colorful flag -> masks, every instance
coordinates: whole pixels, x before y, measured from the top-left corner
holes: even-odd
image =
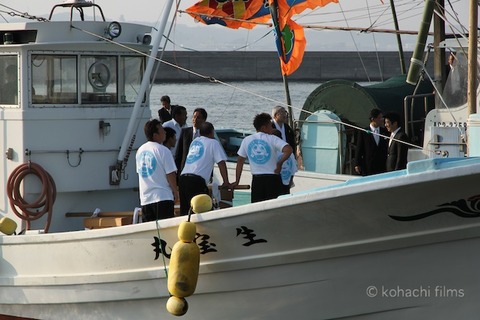
[[[326,5],[330,3],[338,3],[339,0],[286,0],[286,4],[290,8],[288,11],[288,15],[291,16],[294,14],[298,14],[302,12],[306,9],[313,9],[317,7],[321,7]],[[247,19],[254,19],[259,18],[265,16],[270,17],[269,5],[269,1],[265,0],[264,5],[260,7],[259,11],[255,12],[251,17],[247,17]]]
[[[306,45],[306,41],[303,28],[292,20],[291,19],[290,7],[287,2],[289,0],[269,0],[269,5],[272,6],[270,11],[274,27],[275,41],[280,60],[282,73],[285,75],[289,75],[299,68],[302,61]]]
[[[241,27],[250,29],[256,26],[256,23],[261,23],[266,22],[270,19],[269,0],[203,0],[185,10],[196,20],[206,24],[219,24],[227,27],[236,29]],[[324,6],[330,3],[338,3],[339,0],[286,0],[287,5],[292,9],[288,11],[289,16],[300,13],[306,9],[313,9],[319,6]]]
[[[256,24],[251,22],[264,22],[268,21],[270,17],[265,15],[254,18],[252,18],[254,13],[261,11],[261,7],[265,5],[263,0],[214,0],[203,0],[188,8],[186,12],[190,14],[196,20],[206,24],[219,24],[229,28],[233,28],[236,29],[240,27],[250,29],[256,26]]]
[[[299,25],[290,19],[289,19],[279,25],[281,34],[280,38],[275,30],[275,41],[281,64],[282,73],[285,75],[289,75],[298,69],[302,61],[306,44],[303,27]]]
[[[259,22],[267,22],[271,17],[275,28],[276,42],[277,50],[279,54],[283,74],[288,75],[292,73],[300,66],[306,45],[303,27],[294,22],[291,18],[294,14],[300,13],[306,9],[313,9],[319,6],[324,6],[330,3],[338,3],[339,0],[202,0],[185,11],[197,20],[206,24],[219,24],[231,28],[246,28],[251,29]],[[272,17],[270,7],[274,1],[277,3],[276,17]]]

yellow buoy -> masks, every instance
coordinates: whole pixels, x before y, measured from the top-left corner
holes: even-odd
[[[198,245],[194,242],[196,235],[196,226],[193,222],[185,221],[180,224],[177,233],[179,239],[172,248],[170,259],[167,284],[168,290],[172,296],[167,302],[167,311],[173,315],[178,316],[184,315],[188,309],[188,304],[184,298],[193,294],[196,288],[199,273],[200,255],[200,251]],[[212,210],[212,200],[207,194],[201,194],[192,198],[191,203],[192,211],[196,213],[200,213]]]
[[[183,316],[188,310],[188,305],[187,301],[183,298],[172,296],[168,299],[166,306],[167,310],[167,311],[173,315],[178,316]]]
[[[212,210],[212,200],[209,195],[205,194],[200,194],[195,196],[191,199],[191,205],[193,212],[198,213],[196,214],[210,211]]]
[[[4,217],[0,219],[0,231],[5,234],[8,235],[13,235],[17,227],[17,223],[13,220],[7,217]]]
[[[179,240],[183,241],[184,242],[192,242],[195,240],[196,232],[196,226],[194,223],[185,221],[180,224],[177,233]]]
[[[187,242],[179,241],[173,246],[170,259],[168,277],[168,290],[173,296],[180,297],[186,297],[192,295],[195,290],[198,278],[200,257],[200,251],[197,244],[193,242]]]

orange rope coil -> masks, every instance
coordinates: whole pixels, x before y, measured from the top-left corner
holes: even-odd
[[[7,194],[10,202],[10,206],[15,214],[24,221],[26,221],[27,229],[30,229],[30,222],[39,219],[46,213],[48,213],[44,232],[47,233],[50,226],[53,207],[56,197],[56,186],[54,181],[50,174],[38,164],[32,162],[28,162],[17,167],[10,175],[7,182]],[[42,189],[38,198],[34,201],[30,203],[25,200],[21,194],[21,190],[20,186],[26,176],[31,174],[35,175],[41,181]]]

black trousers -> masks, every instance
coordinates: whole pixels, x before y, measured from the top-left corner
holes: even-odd
[[[170,200],[162,201],[142,206],[143,221],[147,222],[148,221],[153,221],[161,219],[165,219],[174,217],[174,201]]]
[[[190,208],[191,199],[195,196],[199,194],[209,194],[209,191],[204,179],[200,176],[193,174],[184,174],[179,177],[179,185],[180,207],[180,215],[187,215]]]
[[[280,175],[276,174],[262,174],[260,175],[253,175],[252,182],[251,201],[252,203],[277,198],[281,194],[282,188],[282,183]]]

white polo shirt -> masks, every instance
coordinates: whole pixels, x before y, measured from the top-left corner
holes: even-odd
[[[181,174],[195,174],[203,177],[207,184],[209,180],[215,163],[228,160],[226,154],[223,148],[218,141],[204,136],[199,137],[194,139],[190,145],[188,154],[186,158],[185,165]]]
[[[139,178],[140,201],[142,206],[149,204],[167,200],[174,200],[173,193],[166,177],[166,175],[176,171],[177,169],[172,155],[169,149],[159,143],[151,141],[147,141],[137,150],[136,157],[136,168]]]
[[[274,174],[278,161],[277,154],[282,152],[284,146],[288,145],[288,143],[274,135],[267,134],[262,132],[258,132],[244,138],[237,153],[240,157],[248,158],[250,165],[251,172],[253,175],[262,174]]]

